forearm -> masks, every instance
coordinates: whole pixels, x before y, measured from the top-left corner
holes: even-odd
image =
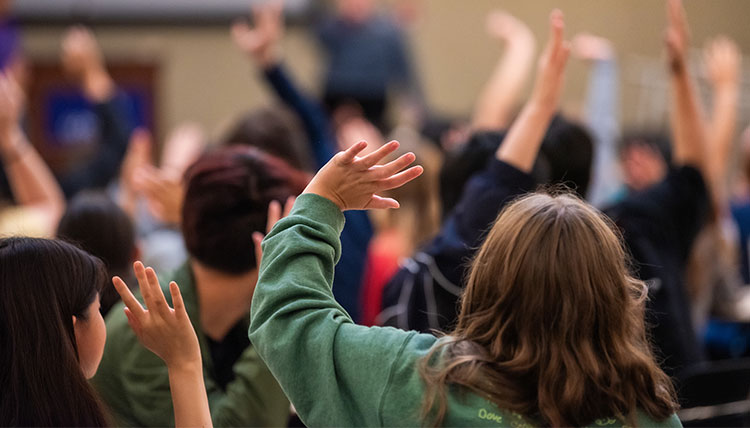
[[[707,176],[707,164],[705,160],[706,152],[705,148],[706,140],[705,126],[700,104],[691,78],[685,67],[672,72],[671,80],[672,94],[672,105],[670,116],[673,138],[674,164],[679,165],[686,165],[693,166]]]
[[[592,182],[587,197],[590,202],[596,206],[600,206],[609,202],[612,196],[622,184],[617,167],[618,160],[617,143],[620,131],[619,126],[619,90],[617,62],[613,59],[595,60],[592,66],[591,75],[587,92],[585,107],[587,124],[592,133],[596,143],[592,173]]]
[[[533,37],[529,35],[509,43],[503,56],[496,66],[489,80],[481,93],[476,106],[472,125],[475,130],[496,130],[506,128],[510,122],[513,110],[519,99],[528,78],[533,62],[535,50],[535,45]]]
[[[548,106],[544,106],[532,100],[523,109],[509,131],[505,139],[496,152],[496,158],[513,166],[523,172],[530,173],[536,160],[544,136],[553,116],[554,111]]]
[[[36,206],[46,211],[50,216],[50,222],[55,225],[64,211],[65,203],[62,191],[47,165],[38,153],[26,138],[20,129],[16,129],[5,137],[8,141],[2,145],[7,148],[0,150],[0,156],[14,197],[19,205]]]
[[[311,148],[315,157],[316,168],[320,168],[332,158],[336,151],[335,139],[331,130],[328,116],[320,105],[300,91],[288,75],[282,65],[278,62],[264,68],[264,77],[280,99],[295,112],[302,122]]]
[[[175,427],[209,427],[213,426],[209,409],[203,377],[202,367],[199,361],[198,366],[181,368],[172,368],[168,367],[169,381],[174,411],[175,423]]]
[[[710,140],[709,147],[714,148],[710,152],[709,164],[710,174],[710,179],[714,194],[719,199],[717,203],[723,203],[728,196],[727,181],[727,172],[731,150],[736,128],[739,93],[736,87],[731,87],[716,88],[714,92],[710,129],[708,135]]]

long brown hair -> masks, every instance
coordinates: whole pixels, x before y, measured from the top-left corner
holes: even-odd
[[[626,253],[612,223],[596,210],[572,195],[530,194],[509,205],[500,215],[473,262],[463,296],[456,329],[420,363],[420,370],[428,391],[423,406],[423,416],[440,426],[448,410],[446,396],[449,385],[462,386],[495,403],[499,408],[519,413],[540,424],[558,426],[584,426],[601,417],[617,417],[635,425],[637,408],[656,420],[667,419],[677,408],[673,386],[655,362],[646,335],[644,321],[644,303],[647,293],[645,284],[629,275]]]
[[[70,244],[61,241],[31,238],[3,238],[0,244],[0,426],[108,426],[108,418],[96,394],[81,370],[72,316],[85,321],[90,316],[88,309],[107,280],[106,271],[101,261]]]

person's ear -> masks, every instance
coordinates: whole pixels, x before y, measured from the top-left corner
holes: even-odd
[[[72,317],[73,326],[75,327],[77,320],[77,318],[74,314]]]

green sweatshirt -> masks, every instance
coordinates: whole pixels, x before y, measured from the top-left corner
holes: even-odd
[[[426,423],[419,417],[425,389],[416,364],[435,346],[438,339],[431,335],[403,331],[391,328],[367,327],[355,325],[345,311],[334,300],[331,289],[335,264],[340,256],[339,234],[344,226],[344,217],[336,205],[317,195],[305,194],[298,198],[291,215],[277,223],[263,242],[263,259],[251,309],[250,338],[295,407],[302,421],[309,426],[420,426]],[[498,408],[491,402],[473,393],[454,387],[449,390],[449,409],[444,424],[448,426],[529,426],[522,416]],[[675,415],[660,423],[639,415],[638,426],[682,426]],[[622,426],[621,422],[604,416],[594,426]]]
[[[107,340],[102,361],[92,381],[119,426],[174,426],[174,414],[166,365],[160,358],[141,345],[127,322],[122,302],[113,307],[106,320]],[[289,414],[289,402],[252,345],[248,346],[234,365],[235,379],[223,390],[216,384],[212,357],[200,327],[198,298],[191,269],[187,263],[169,278],[159,281],[171,306],[171,296],[168,290],[170,280],[178,282],[186,309],[200,342],[205,382],[213,422],[215,426],[286,426]]]

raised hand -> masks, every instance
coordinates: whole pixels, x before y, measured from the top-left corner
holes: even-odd
[[[533,50],[534,37],[532,32],[524,22],[503,10],[494,10],[487,16],[486,25],[487,33],[492,37],[503,41],[507,43],[511,43],[518,41],[530,42]]]
[[[588,61],[601,61],[613,58],[615,54],[611,41],[605,38],[588,33],[578,33],[572,40],[571,46],[573,56],[581,60]]]
[[[670,67],[673,72],[680,72],[684,71],[686,65],[687,51],[689,44],[689,28],[685,11],[683,5],[682,0],[667,0],[667,12],[668,24],[665,37]]]
[[[534,35],[524,22],[502,10],[497,10],[490,13],[487,18],[487,31],[490,36],[499,40],[505,44],[505,49],[492,74],[482,90],[478,99],[472,119],[472,128],[479,131],[505,129],[511,121],[514,110],[528,81],[536,50],[536,41]]]
[[[174,309],[170,308],[163,294],[154,270],[150,268],[145,268],[141,262],[136,262],[133,267],[146,305],[146,309],[137,301],[125,283],[118,277],[113,277],[113,283],[126,306],[125,311],[129,324],[142,344],[148,349],[165,361],[169,373],[170,389],[174,406],[175,426],[179,427],[196,426],[211,427],[212,423],[203,376],[202,362],[199,341],[188,316],[178,285],[174,282],[169,283]]]
[[[273,227],[279,220],[288,216],[292,209],[297,198],[291,195],[286,201],[283,208],[283,213],[281,203],[277,201],[271,201],[269,205],[268,212],[266,230],[266,234],[270,232]],[[262,232],[254,232],[252,236],[255,250],[256,265],[259,269],[262,259],[262,242],[265,236]]]
[[[570,52],[570,44],[563,39],[564,25],[562,12],[555,10],[550,14],[550,35],[545,48],[539,59],[537,75],[531,97],[511,127],[505,139],[496,152],[497,159],[510,164],[523,171],[530,172],[534,164],[545,133],[557,108],[563,87],[565,66]]]
[[[96,102],[101,102],[111,96],[114,90],[114,85],[105,67],[101,50],[92,33],[84,27],[77,26],[69,29],[63,37],[61,45],[61,60],[63,67],[67,73],[81,84],[86,95]]]
[[[739,83],[740,70],[742,59],[742,55],[736,43],[731,39],[725,36],[719,36],[707,43],[704,49],[704,60],[706,65],[707,73],[715,89],[727,89],[736,88]]]
[[[135,172],[133,181],[135,191],[146,198],[148,210],[155,218],[164,223],[171,224],[180,224],[181,220],[181,212],[184,199],[184,189],[181,179],[168,172],[150,165],[143,165]]]
[[[174,308],[170,308],[161,289],[156,274],[152,268],[145,268],[141,262],[134,262],[134,271],[145,303],[146,309],[137,301],[128,287],[120,277],[113,277],[113,283],[126,306],[125,311],[129,324],[142,344],[151,351],[164,360],[168,367],[183,368],[201,366],[201,357],[198,339],[186,311],[178,285],[172,281],[169,286]]]
[[[173,128],[164,142],[162,150],[160,169],[164,171],[170,179],[179,181],[189,166],[197,160],[206,147],[207,138],[204,130],[199,124],[190,122],[184,122]]]
[[[562,11],[554,10],[550,16],[550,36],[538,62],[536,79],[530,101],[535,103],[539,107],[544,106],[549,109],[556,110],[558,106],[564,80],[564,71],[571,48],[570,43],[564,40],[564,23]]]
[[[366,142],[357,143],[345,151],[337,154],[316,174],[303,193],[313,193],[324,197],[335,203],[341,210],[398,208],[399,204],[395,199],[379,197],[377,193],[402,186],[422,174],[423,170],[422,166],[415,166],[405,170],[416,158],[413,153],[404,154],[397,159],[384,165],[377,165],[381,160],[398,149],[400,143],[393,141],[384,145],[377,150],[363,157],[356,156],[368,146]]]
[[[254,27],[250,27],[244,20],[235,22],[232,26],[231,33],[235,44],[244,52],[251,57],[263,67],[270,67],[279,61],[280,53],[279,43],[284,33],[283,1],[275,0],[263,5],[253,6]]]
[[[152,138],[149,131],[143,128],[139,128],[134,130],[131,134],[127,150],[120,169],[118,202],[123,210],[132,217],[135,215],[137,200],[135,176],[137,172],[143,165],[153,165],[152,154]]]

